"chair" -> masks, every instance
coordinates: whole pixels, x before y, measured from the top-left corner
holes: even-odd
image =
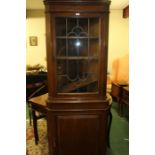
[[[121,116],[125,115],[124,114],[124,106],[130,107],[129,106],[129,86],[125,86],[127,87],[122,87],[122,91],[119,102],[120,102],[121,110]]]
[[[116,99],[116,103],[117,102],[119,106],[118,107],[118,111],[121,116],[121,111],[122,109],[120,100],[121,98],[123,86],[124,87],[128,86],[128,83],[114,82],[112,82],[112,84],[111,93],[110,93],[113,98]]]
[[[29,115],[30,125],[32,125],[31,121],[32,117],[31,109],[29,104],[28,101],[30,99],[33,97],[41,95],[47,93],[48,89],[47,91],[47,73],[39,73],[39,72],[36,74],[26,74],[26,102],[28,105],[28,111]]]
[[[31,121],[33,118],[33,124],[35,140],[35,143],[38,144],[39,139],[38,135],[37,124],[37,120],[43,118],[45,118],[45,111],[44,111],[42,106],[36,107],[32,105],[31,98],[33,102],[33,98],[34,99],[39,96],[47,93],[48,91],[47,78],[47,74],[46,72],[42,73],[38,72],[39,73],[31,74],[27,74],[26,77],[26,99],[28,106],[29,115],[30,125],[32,125],[32,121]],[[40,112],[38,113],[36,115],[36,112]],[[37,110],[40,109],[42,110]]]
[[[28,100],[29,103],[32,111],[33,125],[34,129],[35,143],[36,144],[38,144],[39,139],[38,132],[37,124],[37,120],[42,118],[46,118],[47,111],[46,109],[47,105],[46,104],[46,100],[48,96],[47,92],[46,94],[41,95],[36,97],[34,97]],[[42,115],[37,115],[36,112],[38,112]]]

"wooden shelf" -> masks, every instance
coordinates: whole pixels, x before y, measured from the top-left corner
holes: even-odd
[[[61,88],[60,92],[62,93],[66,93],[71,92],[77,89],[88,85],[92,83],[97,82],[97,77],[89,77],[87,80],[83,81],[84,80],[79,80],[75,82],[73,82],[67,85],[62,88]]]
[[[91,57],[85,56],[66,56],[68,57],[64,56],[60,56],[62,57],[56,57],[57,60],[85,60],[92,59],[90,60],[94,59],[98,59],[98,57],[96,56],[89,56]]]

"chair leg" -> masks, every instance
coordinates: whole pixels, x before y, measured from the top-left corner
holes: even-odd
[[[107,145],[110,149],[110,132],[112,121],[112,116],[111,109],[109,109],[109,114],[108,118],[109,116],[108,123],[108,132],[107,141]]]
[[[32,114],[29,108],[29,119],[30,127],[32,124]]]
[[[120,108],[120,115],[122,118],[123,114],[123,104],[121,100],[119,104]]]
[[[32,110],[33,124],[34,131],[35,143],[37,146],[39,139],[38,133],[37,122],[37,118],[35,112],[35,110]]]
[[[123,114],[123,107],[121,99],[120,98],[118,102],[119,106],[119,114],[122,118]]]
[[[29,121],[30,127],[32,124],[32,112],[29,102],[27,100],[27,106],[28,104],[27,108],[28,107]]]

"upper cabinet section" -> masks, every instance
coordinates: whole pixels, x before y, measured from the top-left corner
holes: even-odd
[[[99,98],[104,98],[106,95],[106,85],[107,69],[108,37],[109,8],[110,2],[111,1],[99,0],[50,0],[44,0],[45,7],[46,19],[46,31],[48,67],[48,73],[49,97],[70,99],[70,97],[78,97],[80,96],[85,99],[92,98],[92,97]]]
[[[110,1],[106,0],[44,0],[45,8],[45,12],[73,12],[80,11],[84,13],[92,12],[93,13],[109,12],[109,9]]]

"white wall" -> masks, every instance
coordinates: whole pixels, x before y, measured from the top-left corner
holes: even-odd
[[[112,72],[112,64],[114,60],[124,57],[126,55],[128,55],[129,51],[129,18],[122,18],[122,10],[113,10],[110,12],[109,29],[109,50],[108,67],[108,71],[111,72]]]

